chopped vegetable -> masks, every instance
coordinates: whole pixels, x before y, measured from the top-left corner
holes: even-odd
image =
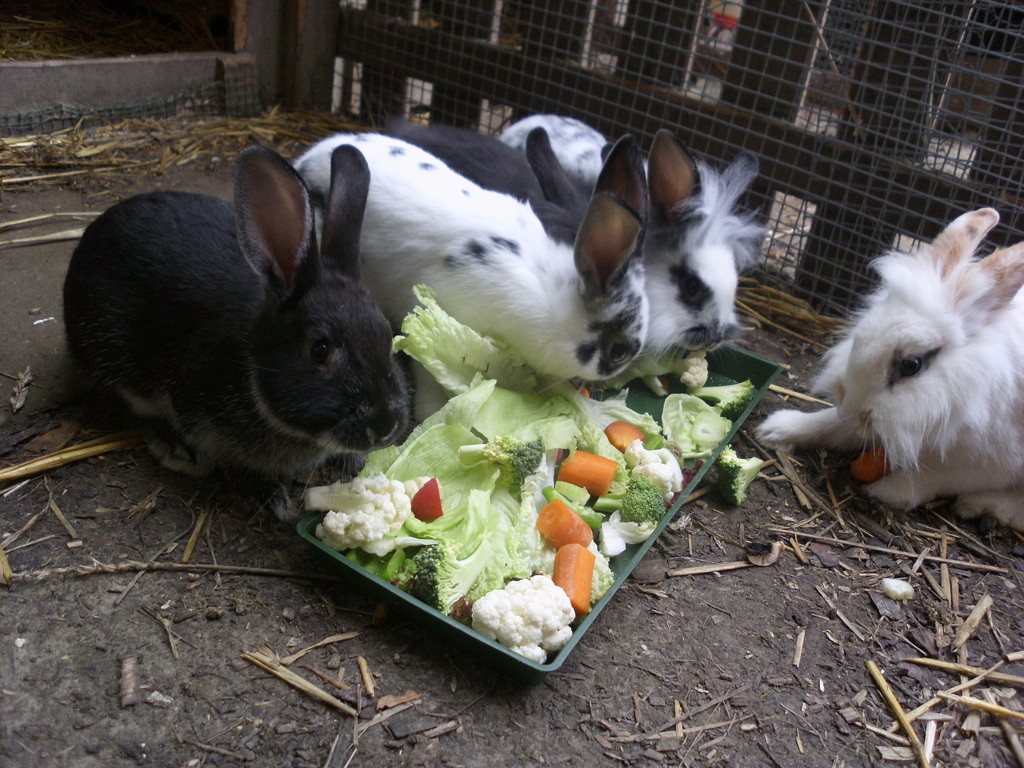
[[[550,502],[541,509],[537,518],[536,526],[556,550],[571,543],[576,543],[586,547],[593,541],[593,534],[590,526],[574,511],[565,503],[557,499]]]
[[[426,285],[416,285],[413,289],[419,303],[402,321],[402,335],[396,338],[393,346],[396,352],[403,351],[423,365],[446,391],[455,394],[467,391],[481,372],[504,388],[526,392],[539,391],[558,383],[540,375],[525,362],[518,353],[492,338],[481,334],[451,317],[437,304],[434,292]]]
[[[735,383],[720,385],[704,386],[693,390],[689,393],[700,398],[718,409],[722,416],[732,421],[738,419],[754,397],[756,389],[750,379]]]
[[[571,637],[571,625],[576,613],[565,591],[554,583],[549,575],[544,574],[509,582],[504,588],[492,590],[474,602],[471,611],[471,626],[482,635],[498,642],[515,652],[537,663],[545,663],[548,655],[563,648]]]
[[[590,493],[586,489],[563,481],[555,482],[554,488],[550,486],[542,489],[542,494],[547,502],[558,500],[565,504],[584,520],[591,529],[599,529],[606,516],[587,505],[591,497]]]
[[[411,498],[402,482],[391,480],[381,473],[367,477],[358,476],[349,482],[337,482],[332,485],[308,488],[303,502],[308,510],[328,510],[316,531],[316,536],[335,549],[341,550],[364,546],[394,533],[401,527],[411,510]]]
[[[553,490],[560,496],[579,505],[583,505],[587,504],[591,496],[590,492],[586,489],[577,485],[563,481],[556,481]]]
[[[869,483],[874,482],[889,474],[890,468],[884,450],[881,446],[875,446],[863,452],[851,462],[850,467],[851,474],[858,482]]]
[[[883,594],[891,599],[901,601],[906,601],[914,598],[914,588],[910,583],[904,580],[891,578],[883,578],[880,583]]]
[[[620,465],[614,460],[581,450],[576,450],[563,460],[558,471],[557,480],[574,484],[586,488],[593,496],[600,496],[609,492],[616,473]]]
[[[667,505],[683,487],[684,473],[675,454],[669,449],[664,447],[656,450],[647,449],[640,441],[633,441],[624,455],[627,464],[630,468],[630,476],[640,475],[647,477],[659,485],[664,495],[664,500]]]
[[[594,504],[595,510],[608,513],[619,511],[621,521],[656,526],[666,512],[665,494],[661,486],[648,476],[641,474],[630,475],[624,491],[605,495],[596,500]]]
[[[671,394],[664,401],[662,419],[666,438],[680,450],[682,458],[708,458],[728,435],[732,428],[732,422],[698,397],[688,394]]]
[[[708,366],[705,349],[688,350],[682,356],[678,350],[672,350],[661,355],[642,355],[634,360],[624,372],[604,385],[610,388],[620,389],[626,386],[633,380],[638,378],[643,379],[656,395],[661,396],[668,394],[667,388],[658,379],[663,376],[676,376],[687,391],[699,388],[707,382]]]
[[[589,612],[591,604],[591,591],[596,557],[592,551],[577,543],[571,543],[558,548],[555,556],[553,582],[565,591],[577,615],[582,615]]]
[[[542,440],[524,441],[509,437],[496,437],[486,444],[466,445],[459,448],[460,461],[468,465],[484,460],[497,464],[500,468],[502,481],[510,492],[514,494],[520,493],[525,479],[537,469],[545,452]]]
[[[631,423],[622,421],[614,421],[604,428],[604,432],[610,443],[621,452],[625,452],[626,448],[635,440],[645,440],[646,436],[643,431]]]
[[[429,479],[411,498],[411,512],[418,519],[425,522],[430,522],[442,516],[443,512],[439,480],[435,477]]]
[[[720,452],[716,465],[718,473],[717,488],[724,502],[737,507],[745,502],[748,487],[757,476],[765,461],[759,458],[740,458],[732,447],[727,445]]]

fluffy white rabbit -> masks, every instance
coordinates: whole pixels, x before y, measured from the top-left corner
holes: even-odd
[[[1000,218],[994,209],[984,208],[958,216],[931,244],[911,254],[892,252],[875,261],[882,280],[845,338],[827,352],[814,388],[830,396],[836,405],[813,413],[785,409],[771,415],[756,429],[760,438],[769,445],[786,448],[817,447],[852,450],[881,445],[890,466],[889,474],[865,487],[869,495],[892,505],[909,509],[938,497],[956,496],[955,512],[967,518],[988,514],[1017,529],[1024,530],[1024,297],[1019,290],[1024,281],[1024,242],[978,259],[974,251]]]

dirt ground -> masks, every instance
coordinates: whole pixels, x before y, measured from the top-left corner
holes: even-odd
[[[292,526],[235,507],[213,481],[200,482],[163,470],[140,446],[0,484],[0,539],[14,576],[0,591],[0,768],[48,766],[398,766],[736,766],[773,768],[919,764],[868,666],[875,663],[897,702],[908,712],[972,676],[904,661],[919,656],[988,670],[1024,647],[1023,544],[1020,536],[981,523],[961,524],[941,505],[906,516],[863,498],[845,470],[847,456],[801,454],[766,468],[742,508],[724,508],[711,493],[691,503],[657,543],[559,671],[528,686],[400,615],[384,613],[356,587],[324,569]],[[0,466],[13,465],[55,449],[123,430],[127,424],[76,388],[63,351],[59,290],[74,239],[0,250]],[[53,212],[98,211],[129,193],[173,187],[230,197],[231,163],[222,156],[201,156],[186,164],[141,172],[73,177],[68,182],[0,185],[0,223]],[[1011,749],[1020,740],[991,716],[942,697],[913,727],[932,766],[1021,766]],[[789,367],[777,384],[804,392],[818,349],[775,330],[753,327],[739,345]],[[290,664],[292,670],[359,713],[357,720],[266,673],[242,656],[256,649],[283,657],[342,634]],[[793,546],[774,566],[671,576],[678,569],[741,560],[745,543],[780,540]],[[1021,663],[1002,663],[1000,673],[962,692],[1020,710]],[[879,580],[887,576],[908,578],[917,591],[904,605],[880,596]],[[0,232],[0,240],[84,225],[63,217],[41,227]],[[783,404],[785,396],[770,392],[748,422],[748,428]],[[17,411],[9,400],[26,368],[34,376]],[[735,444],[748,456],[760,451],[745,429]],[[172,570],[194,537],[191,565]],[[980,621],[965,621],[977,606]]]

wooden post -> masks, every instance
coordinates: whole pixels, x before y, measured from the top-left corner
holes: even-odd
[[[329,111],[332,105],[335,49],[340,8],[338,2],[321,2],[317,0],[299,0],[282,4],[285,16],[284,31],[286,37],[283,48],[284,58],[282,65],[282,100],[287,107],[297,109]]]

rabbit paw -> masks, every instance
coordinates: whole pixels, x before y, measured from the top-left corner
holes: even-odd
[[[819,418],[817,413],[809,413],[796,410],[782,410],[774,413],[767,417],[757,428],[757,434],[760,439],[770,446],[787,450],[811,443],[820,431],[817,425]]]
[[[1018,488],[1001,491],[995,491],[966,494],[958,497],[954,505],[954,511],[960,516],[966,519],[970,519],[986,515],[990,515],[1001,523],[1017,530],[1024,531],[1024,502],[1021,495],[1023,489]]]
[[[170,425],[160,419],[149,419],[141,427],[144,439],[150,451],[165,468],[198,478],[210,475],[211,469],[200,461],[195,451],[181,439]]]

